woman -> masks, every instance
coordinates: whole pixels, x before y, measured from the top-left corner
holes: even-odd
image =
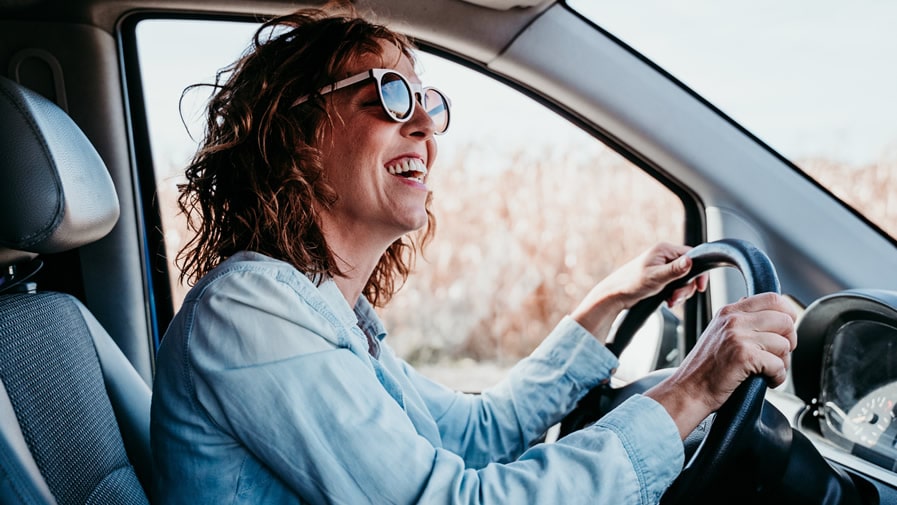
[[[774,385],[782,382],[794,342],[794,311],[776,294],[748,298],[723,310],[675,376],[644,394],[633,397],[595,424],[552,444],[529,445],[568,412],[587,391],[609,377],[618,361],[602,346],[615,315],[689,271],[685,246],[660,244],[603,280],[503,382],[479,396],[458,394],[425,379],[394,355],[383,339],[386,333],[372,307],[385,304],[407,275],[417,245],[408,238],[417,231],[424,242],[434,230],[427,181],[436,156],[435,136],[448,128],[448,102],[438,91],[420,87],[409,42],[400,35],[361,20],[304,11],[267,22],[256,35],[253,49],[233,65],[210,103],[207,137],[188,171],[180,202],[198,235],[183,251],[184,275],[196,283],[165,335],[158,357],[152,412],[152,438],[156,480],[154,494],[159,503],[655,503],[683,465],[682,439],[751,373],[764,373]],[[671,303],[705,288],[701,277],[672,294]]]

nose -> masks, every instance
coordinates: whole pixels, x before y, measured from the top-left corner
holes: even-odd
[[[418,93],[414,93],[415,104],[412,116],[408,121],[403,124],[403,133],[408,136],[415,137],[419,137],[428,140],[434,137],[436,129],[436,125],[425,109],[422,102],[422,96]]]

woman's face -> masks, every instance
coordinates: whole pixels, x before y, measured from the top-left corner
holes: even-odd
[[[418,103],[411,118],[403,124],[391,121],[381,107],[376,83],[372,79],[328,94],[333,126],[325,128],[321,146],[325,176],[338,195],[338,200],[325,214],[342,233],[349,233],[360,241],[363,237],[389,243],[409,232],[421,228],[427,223],[426,204],[428,195],[427,180],[436,155],[433,122]],[[384,43],[381,55],[366,55],[353,61],[341,78],[376,68],[393,68],[415,84],[420,82],[411,62],[395,45]],[[396,174],[396,167],[418,168],[417,173]]]

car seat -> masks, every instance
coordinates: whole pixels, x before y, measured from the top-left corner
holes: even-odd
[[[75,123],[56,104],[10,80],[0,77],[0,504],[146,504],[150,480],[149,418],[151,390],[81,301],[68,294],[38,291],[33,279],[41,264],[40,255],[67,251],[98,240],[111,230],[119,215],[118,201],[110,176],[98,153]]]

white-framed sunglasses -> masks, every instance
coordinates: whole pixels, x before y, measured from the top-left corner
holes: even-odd
[[[324,95],[372,78],[377,84],[378,94],[382,108],[388,117],[395,122],[403,123],[409,120],[414,114],[415,103],[419,103],[427,113],[435,125],[435,134],[442,134],[447,130],[450,120],[450,100],[441,91],[431,87],[424,87],[419,84],[412,84],[399,72],[389,69],[375,68],[346,78],[318,89],[317,95]],[[295,107],[308,101],[314,94],[309,94],[301,97],[294,101],[291,107]]]

